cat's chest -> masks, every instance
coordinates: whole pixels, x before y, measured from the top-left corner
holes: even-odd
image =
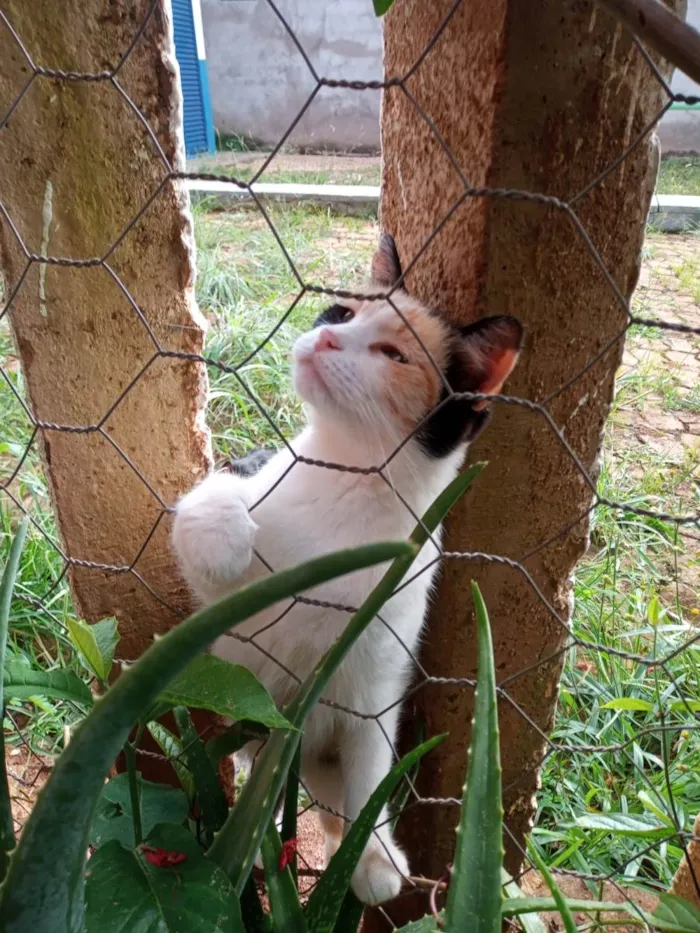
[[[328,476],[298,478],[295,486],[290,483],[284,488],[284,481],[252,511],[252,517],[258,526],[256,537],[256,549],[260,556],[277,569],[333,551],[382,540],[404,539],[410,532],[414,523],[408,510],[385,484],[352,481],[345,477],[329,477],[336,482],[328,482]]]

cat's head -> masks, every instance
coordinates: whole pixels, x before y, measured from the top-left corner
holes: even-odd
[[[454,392],[497,394],[516,363],[522,340],[522,326],[510,316],[487,317],[465,327],[455,327],[413,298],[401,286],[391,296],[392,304],[383,300],[340,299],[321,313],[312,330],[299,338],[294,349],[294,382],[297,393],[312,407],[316,417],[347,425],[348,430],[363,428],[380,433],[394,444],[415,431],[415,440],[429,457],[442,457],[475,438],[489,418],[487,403],[448,398],[445,380]],[[394,239],[384,233],[372,262],[372,291],[390,291],[403,275]]]

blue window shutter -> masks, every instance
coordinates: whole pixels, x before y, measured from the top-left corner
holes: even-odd
[[[211,124],[211,110],[205,60],[198,57],[192,0],[172,0],[175,49],[179,66],[183,99],[185,147],[187,155],[191,156],[204,151],[213,151],[213,128]]]

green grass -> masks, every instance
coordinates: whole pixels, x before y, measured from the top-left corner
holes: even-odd
[[[700,195],[700,156],[670,156],[662,159],[656,189],[657,194],[669,194]]]
[[[257,181],[261,183],[324,185],[328,184],[339,185],[360,185],[379,186],[381,173],[379,166],[372,164],[366,165],[358,158],[356,168],[336,168],[331,165],[322,169],[278,169],[272,164]],[[238,165],[222,165],[207,167],[205,162],[197,171],[210,172],[226,177],[234,177],[243,182],[251,181],[259,168],[242,163]]]

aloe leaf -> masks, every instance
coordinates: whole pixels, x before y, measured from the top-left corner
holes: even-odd
[[[271,933],[271,922],[269,916],[264,912],[253,877],[251,876],[245,886],[240,898],[240,905],[244,928],[247,933]]]
[[[445,735],[440,735],[425,742],[402,758],[391,770],[378,786],[354,823],[310,896],[306,909],[306,915],[310,933],[333,933],[344,897],[349,888],[353,872],[371,836],[382,809],[401,780],[420,759],[444,739]]]
[[[363,916],[365,906],[354,894],[352,890],[348,890],[343,900],[333,933],[358,933]]]
[[[14,538],[0,584],[0,672],[4,672],[6,648],[11,603],[21,555],[30,519],[26,517],[20,525]],[[0,752],[2,756],[0,764],[0,882],[4,879],[9,863],[9,852],[15,848],[14,826],[13,822],[4,748],[4,737],[0,724]],[[3,691],[3,678],[0,676],[0,717],[4,718],[5,699]]]
[[[215,768],[206,752],[202,741],[195,728],[188,710],[184,707],[177,707],[174,711],[174,716],[184,748],[183,755],[193,777],[204,828],[204,838],[206,845],[210,845],[214,835],[222,826],[228,814],[228,803]]]
[[[256,762],[256,780],[246,784],[220,833],[216,837],[209,854],[227,873],[239,895],[245,884],[280,795],[300,738],[300,732],[287,729],[277,729],[272,732]],[[297,730],[301,730],[308,714],[318,700],[352,646],[372,621],[407,573],[429,534],[435,531],[451,507],[469,487],[486,464],[475,464],[449,484],[428,509],[410,537],[411,552],[397,557],[360,608],[353,616],[346,628],[299,689],[295,697],[283,713]]]
[[[281,836],[283,843],[297,838],[297,815],[299,791],[299,777],[301,761],[301,745],[298,745],[294,759],[288,772],[284,798],[282,818]],[[297,860],[295,852],[289,864],[294,884],[298,884],[297,871]]]
[[[135,664],[125,670],[74,733],[37,800],[16,849],[0,897],[0,928],[9,927],[15,933],[83,933],[83,863],[92,819],[103,781],[133,726],[152,705],[160,692],[194,657],[227,630],[268,607],[330,579],[413,552],[407,543],[373,545],[329,555],[256,581],[193,615],[154,643]]]
[[[266,886],[269,899],[271,924],[273,933],[308,933],[307,924],[299,898],[299,894],[289,865],[281,866],[282,842],[274,822],[272,820],[267,827],[261,850],[265,872]]]
[[[450,933],[500,933],[502,928],[501,909],[502,898],[501,877],[503,856],[502,833],[503,819],[497,702],[492,640],[487,610],[477,584],[472,582],[478,641],[478,676],[474,702],[474,716],[467,777],[464,790],[454,861],[445,912],[444,929]]]
[[[567,900],[558,887],[546,863],[533,844],[529,843],[528,848],[528,854],[531,860],[539,871],[550,890],[553,899],[556,905],[556,909],[560,914],[566,933],[577,933],[577,924]]]

